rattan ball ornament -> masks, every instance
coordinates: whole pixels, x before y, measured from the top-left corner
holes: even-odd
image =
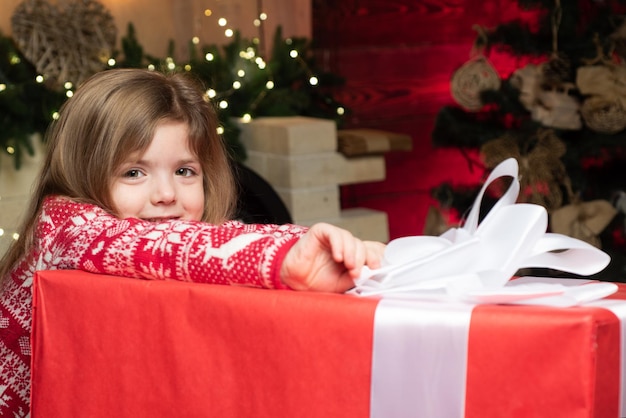
[[[480,97],[481,92],[488,90],[498,90],[501,84],[501,80],[498,74],[489,61],[483,56],[479,56],[467,62],[454,72],[451,81],[451,94],[457,103],[467,110],[472,111],[479,111],[484,105]]]
[[[626,112],[619,100],[613,100],[600,96],[591,96],[584,100],[581,109],[581,115],[586,126],[595,132],[607,134],[614,134],[626,129]]]
[[[61,89],[67,81],[77,85],[90,76],[105,68],[115,46],[117,33],[113,18],[106,8],[95,0],[66,0],[54,5],[44,0],[25,0],[17,6],[11,18],[12,32],[18,48],[44,78],[51,88]]]

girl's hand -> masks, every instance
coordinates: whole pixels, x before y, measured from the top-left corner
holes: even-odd
[[[370,241],[362,241],[356,238],[349,232],[329,224],[320,223],[312,226],[288,252],[281,267],[281,278],[284,284],[295,290],[305,290],[342,293],[355,286],[353,280],[360,275],[361,268],[365,265],[371,268],[379,268],[385,245],[381,243]]]

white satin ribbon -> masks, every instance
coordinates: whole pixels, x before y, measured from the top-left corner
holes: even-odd
[[[379,301],[374,320],[374,337],[372,355],[372,371],[370,413],[370,418],[391,418],[418,417],[441,418],[463,418],[465,410],[465,402],[469,330],[472,311],[476,305],[467,303],[441,303],[412,299],[384,298]],[[620,362],[620,417],[626,416],[626,301],[604,299],[582,304],[586,306],[595,306],[610,310],[619,318],[621,335]]]
[[[371,418],[401,418],[405,417],[460,418],[464,416],[469,327],[473,305],[463,303],[447,304],[410,300],[385,298],[380,301],[375,313],[370,414]]]
[[[391,241],[386,247],[383,266],[374,270],[364,268],[352,291],[358,295],[425,294],[431,296],[438,293],[443,300],[457,300],[479,303],[488,299],[490,303],[507,303],[513,300],[528,299],[540,303],[543,296],[564,295],[567,289],[547,283],[536,283],[531,286],[505,288],[510,280],[520,269],[533,267],[554,269],[584,276],[595,274],[605,268],[610,261],[610,257],[599,249],[583,241],[559,234],[547,233],[548,216],[544,207],[532,204],[515,204],[519,192],[518,165],[516,159],[507,159],[492,170],[472,207],[463,227],[451,229],[438,237],[424,236],[403,237]],[[479,224],[479,215],[482,199],[488,186],[500,177],[512,177],[512,182],[507,190]],[[605,296],[617,290],[616,286],[601,285],[577,290],[590,292],[581,299],[588,300],[591,295]]]

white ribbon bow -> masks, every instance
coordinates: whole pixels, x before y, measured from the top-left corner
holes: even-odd
[[[374,295],[414,296],[461,300],[476,303],[534,303],[567,306],[598,299],[615,292],[618,288],[614,283],[574,281],[581,286],[571,286],[572,281],[540,280],[509,280],[522,268],[548,268],[585,276],[597,273],[606,267],[610,261],[608,254],[585,242],[565,235],[546,232],[548,224],[548,213],[542,205],[516,203],[520,188],[517,161],[511,157],[499,164],[491,173],[482,187],[463,226],[451,229],[439,236],[415,236],[399,238],[391,241],[386,248],[382,267],[374,270],[364,268],[352,292],[363,296]],[[480,205],[486,189],[494,180],[505,176],[513,177],[511,185],[479,224]]]

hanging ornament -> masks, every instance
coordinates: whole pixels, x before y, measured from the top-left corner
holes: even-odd
[[[593,96],[586,99],[583,103],[581,110],[581,114],[586,126],[593,131],[605,134],[614,134],[626,129],[626,112],[619,100],[613,100],[600,96]]]
[[[514,158],[519,162],[520,183],[521,189],[520,198],[527,202],[542,205],[549,211],[562,207],[563,195],[562,189],[566,191],[570,200],[573,194],[571,190],[571,183],[561,158],[565,154],[566,148],[565,143],[557,137],[552,129],[539,129],[536,134],[528,138],[516,138],[509,134],[486,143],[481,148],[481,155],[486,167],[492,169],[507,158]]]
[[[573,78],[570,60],[562,53],[558,52],[558,30],[561,18],[561,11],[560,2],[557,0],[552,16],[552,54],[548,60],[538,65],[530,64],[515,71],[510,78],[511,85],[519,91],[519,102],[531,113],[531,118],[546,127],[565,130],[577,130],[582,128],[582,123],[580,115],[580,103],[574,94],[576,87],[572,80]]]
[[[601,248],[601,243],[599,235],[609,224],[618,212],[610,202],[603,200],[595,200],[586,202],[576,202],[553,211],[550,216],[550,226],[552,232],[566,235],[586,242],[598,248]]]
[[[532,119],[547,127],[568,130],[576,130],[581,128],[582,124],[579,113],[580,105],[578,99],[574,97],[575,85],[567,81],[568,64],[564,64],[561,58],[555,58],[541,65],[529,64],[515,71],[510,78],[511,85],[519,91],[519,101],[531,114]]]
[[[576,84],[579,91],[585,97],[581,110],[582,117],[587,127],[597,132],[607,134],[614,134],[626,129],[626,67],[615,63],[605,56],[602,46],[597,35],[594,39],[596,44],[597,56],[578,69],[576,76]]]
[[[565,130],[577,130],[582,128],[582,123],[579,112],[580,108],[580,103],[573,93],[576,87],[572,79],[570,60],[564,54],[559,52],[558,39],[558,33],[562,17],[562,11],[560,0],[556,0],[551,16],[552,42],[552,53],[548,61],[541,65],[541,87],[537,97],[537,105],[532,109],[531,114],[532,119],[547,127]]]
[[[536,105],[531,110],[531,115],[532,119],[547,127],[566,130],[577,130],[582,128],[582,122],[580,116],[580,103],[572,94],[576,86],[572,83],[564,83],[558,86],[552,86],[540,89],[537,95]]]
[[[116,30],[112,16],[101,4],[94,0],[69,0],[53,5],[44,0],[25,0],[16,7],[11,19],[13,35],[19,48],[26,58],[33,63],[38,72],[43,75],[51,88],[60,89],[67,82],[77,85],[88,77],[105,68],[115,46],[116,38]]]
[[[498,90],[501,84],[501,80],[497,72],[484,54],[487,38],[483,30],[478,27],[474,27],[479,31],[479,35],[473,47],[470,60],[464,64],[453,73],[451,80],[451,93],[456,102],[468,111],[479,111],[484,105],[480,97],[481,92],[489,90]]]
[[[609,98],[618,99],[626,102],[626,67],[622,65],[617,64],[604,60],[593,60],[587,65],[582,66],[578,68],[576,78],[576,84],[580,93],[586,96],[601,96]]]

